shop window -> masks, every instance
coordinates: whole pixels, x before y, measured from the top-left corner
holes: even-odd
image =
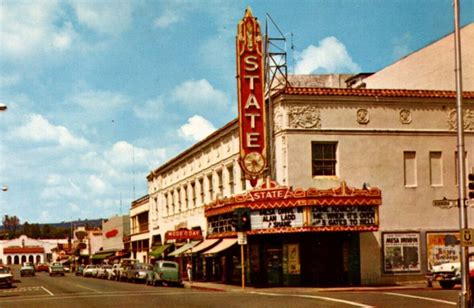
[[[312,142],[312,176],[336,176],[336,164],[337,162],[336,157],[337,143],[333,142]]]
[[[440,152],[431,152],[429,153],[430,157],[430,180],[431,186],[442,186],[443,184],[443,179],[442,174],[443,176],[442,167],[442,153]]]
[[[404,185],[407,187],[413,187],[417,186],[416,157],[416,152],[414,151],[405,151],[404,154]]]

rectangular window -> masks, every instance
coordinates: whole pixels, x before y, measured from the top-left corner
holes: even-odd
[[[442,153],[440,152],[430,152],[430,181],[432,186],[442,186],[443,184],[442,159]]]
[[[214,198],[213,193],[214,195],[213,186],[212,179],[212,175],[210,175],[207,177],[208,181],[208,191],[209,201],[212,201]]]
[[[205,201],[205,192],[204,190],[203,179],[201,178],[199,179],[198,180],[200,191],[200,205],[203,205]]]
[[[233,195],[234,193],[234,180],[233,167],[232,165],[227,168],[229,184],[229,191],[230,195]]]
[[[417,185],[416,160],[416,152],[412,151],[407,151],[405,152],[404,153],[404,185],[407,187],[413,187]]]
[[[337,143],[333,142],[312,142],[312,176],[332,176],[336,175],[336,164],[337,162],[336,157]]]
[[[194,180],[191,184],[191,192],[192,202],[192,206],[196,207],[196,189]]]
[[[220,171],[217,171],[217,193],[219,197],[222,197],[223,195],[223,174],[222,170],[218,170]]]

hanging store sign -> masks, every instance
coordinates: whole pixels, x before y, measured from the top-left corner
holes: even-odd
[[[292,228],[301,227],[304,225],[304,221],[303,208],[279,208],[277,209],[264,209],[256,211],[251,211],[251,224],[252,230],[266,229],[277,228]]]
[[[337,226],[346,226],[350,227],[357,226],[377,226],[376,217],[376,207],[370,206],[318,206],[316,207],[312,207],[312,221],[311,225],[316,227]]]
[[[167,241],[168,240],[175,240],[192,239],[199,240],[203,239],[201,230],[191,230],[183,229],[185,230],[181,230],[167,231],[165,236]]]
[[[236,39],[237,57],[237,77],[238,99],[238,111],[240,134],[240,161],[241,167],[253,186],[255,186],[257,178],[262,174],[266,167],[265,115],[264,96],[264,83],[263,44],[259,24],[249,8],[247,8],[244,17],[238,25],[238,31]]]

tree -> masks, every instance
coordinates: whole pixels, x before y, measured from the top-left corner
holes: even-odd
[[[20,225],[20,221],[18,217],[17,216],[13,216],[5,215],[2,220],[3,226],[7,234],[7,237],[10,238],[14,238],[17,234],[18,226]]]

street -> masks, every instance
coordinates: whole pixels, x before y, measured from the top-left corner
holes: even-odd
[[[93,278],[85,278],[68,272],[64,277],[58,276],[51,277],[45,272],[36,273],[35,277],[20,277],[18,269],[14,270],[15,279],[14,288],[0,288],[0,307],[131,307],[135,305],[142,307],[210,307],[268,307],[420,307],[449,307],[456,306],[459,290],[442,290],[437,287],[432,289],[423,287],[412,289],[366,288],[346,289],[284,288],[267,288],[261,289],[247,288],[243,291],[237,287],[228,288],[223,291],[218,291],[205,287],[206,283],[195,283],[192,288],[188,285],[184,288],[162,287],[153,287],[143,284],[112,281]]]

